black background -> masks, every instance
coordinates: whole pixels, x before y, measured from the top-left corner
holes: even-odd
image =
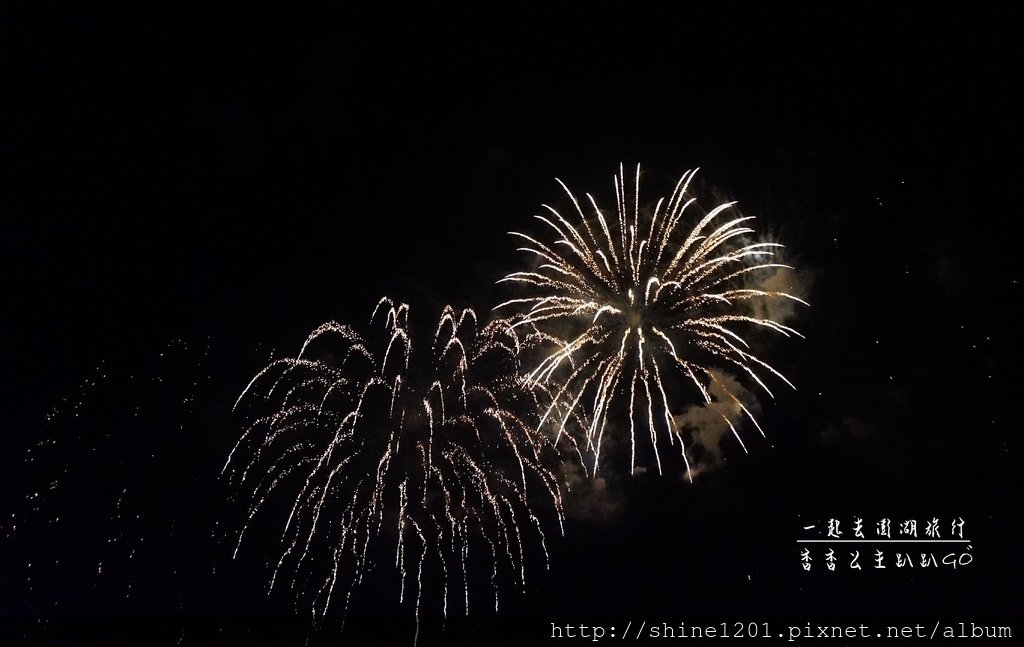
[[[1021,13],[1007,2],[949,12],[852,6],[720,10],[696,5],[568,9],[495,7],[473,11],[286,7],[165,11],[47,6],[31,13],[6,10],[2,20],[2,224],[4,420],[0,449],[5,546],[0,552],[0,609],[17,635],[38,638],[67,620],[141,630],[140,617],[192,618],[187,632],[266,630],[255,614],[288,614],[288,600],[264,596],[262,577],[232,564],[228,550],[209,541],[213,524],[224,523],[217,473],[239,429],[229,410],[239,391],[272,354],[294,353],[309,330],[330,319],[360,324],[382,294],[394,295],[431,318],[445,302],[488,310],[508,295],[493,283],[522,261],[506,231],[527,228],[540,203],[561,200],[555,178],[609,201],[617,165],[642,163],[655,185],[698,165],[705,182],[758,216],[757,227],[787,244],[787,258],[811,277],[808,308],[794,324],[808,339],[777,343],[769,359],[799,387],[763,404],[768,441],[752,442],[749,456],[732,447],[725,467],[690,484],[647,476],[615,483],[621,505],[615,514],[571,518],[551,564],[501,616],[453,620],[446,633],[430,629],[420,639],[455,640],[501,630],[521,640],[541,640],[557,624],[793,619],[885,617],[901,624],[968,621],[993,615],[1021,620],[1019,350],[1021,155]],[[793,543],[802,524],[854,518],[965,518],[975,560],[966,570],[872,571],[804,574]],[[309,627],[281,619],[279,640],[299,643]],[[381,609],[396,635],[409,633]]]

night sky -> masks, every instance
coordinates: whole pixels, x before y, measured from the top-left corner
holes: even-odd
[[[255,538],[241,561],[217,538],[240,519],[225,503],[220,468],[242,427],[230,408],[249,379],[272,358],[295,355],[309,331],[329,319],[361,326],[383,294],[408,302],[427,325],[446,303],[487,311],[514,293],[494,282],[525,262],[508,230],[533,228],[541,203],[566,206],[555,177],[611,205],[613,173],[640,163],[657,186],[699,165],[702,190],[734,200],[800,271],[810,304],[791,322],[807,339],[767,339],[762,353],[798,387],[760,401],[767,440],[747,434],[749,454],[726,442],[726,463],[689,484],[679,475],[612,479],[607,501],[569,514],[565,537],[552,540],[552,570],[538,571],[500,613],[426,622],[420,644],[497,639],[520,645],[549,639],[552,625],[721,622],[934,624],[990,621],[1022,631],[1020,369],[1018,302],[1023,298],[1019,244],[1024,142],[1022,12],[1009,2],[944,13],[852,5],[814,9],[719,10],[691,4],[664,11],[620,5],[614,11],[496,8],[470,12],[299,8],[173,11],[43,7],[30,15],[4,9],[0,45],[0,262],[3,278],[3,432],[0,437],[0,637],[30,643],[114,632],[193,644],[210,637],[274,637],[282,644],[302,644],[310,634],[337,645],[340,617],[313,631],[285,594],[266,595],[265,565],[280,550],[271,537]],[[876,571],[862,554],[863,571],[801,571],[796,540],[807,525],[857,518],[871,528],[878,519],[964,519],[974,561],[966,567]],[[384,604],[352,613],[342,643],[372,631],[412,644],[408,608]]]

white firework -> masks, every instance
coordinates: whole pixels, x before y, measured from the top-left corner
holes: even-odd
[[[547,237],[509,232],[526,243],[521,249],[535,259],[536,268],[509,274],[500,281],[518,284],[525,295],[497,306],[520,310],[514,326],[532,331],[528,337],[542,348],[542,355],[527,375],[528,385],[549,394],[541,425],[554,425],[557,439],[571,438],[591,456],[587,466],[592,474],[598,471],[607,430],[628,419],[631,472],[637,467],[638,438],[642,437],[660,474],[664,448],[674,447],[693,480],[682,431],[673,419],[680,414],[682,382],[689,383],[709,406],[715,406],[709,390],[724,392],[731,408],[742,412],[764,434],[747,405],[716,376],[715,367],[739,371],[771,395],[762,375],[767,372],[791,386],[788,379],[753,353],[743,334],[752,327],[799,337],[796,330],[758,312],[751,304],[774,298],[807,303],[788,292],[761,289],[754,281],[765,272],[790,266],[771,261],[781,244],[750,241],[749,216],[727,216],[735,202],[725,203],[702,213],[688,189],[696,170],[684,173],[669,196],[659,198],[652,210],[640,207],[640,169],[638,165],[632,186],[627,187],[622,167],[614,180],[617,207],[613,215],[603,212],[589,193],[585,205],[559,180],[574,209],[570,217],[545,204],[546,214],[534,216],[546,226]],[[719,412],[741,445],[747,450],[732,420],[723,411]],[[695,224],[685,223],[692,214]]]
[[[427,353],[414,349],[408,306],[382,299],[370,320],[379,335],[369,342],[349,327],[329,322],[311,333],[297,357],[274,361],[253,379],[235,406],[255,417],[230,455],[225,468],[247,510],[237,539],[239,547],[254,519],[279,511],[281,550],[270,578],[270,590],[284,581],[318,615],[325,614],[340,594],[346,608],[353,592],[366,576],[392,573],[399,604],[412,604],[418,619],[422,609],[447,615],[451,609],[469,612],[472,582],[484,582],[496,611],[503,582],[524,586],[528,561],[537,557],[547,562],[545,527],[553,520],[561,532],[562,514],[560,489],[554,473],[545,466],[551,442],[535,433],[537,403],[524,388],[517,366],[520,342],[510,325],[502,320],[478,327],[475,313],[444,308]]]

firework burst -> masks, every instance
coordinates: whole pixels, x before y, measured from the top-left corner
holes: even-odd
[[[518,284],[528,294],[497,306],[521,310],[514,326],[532,331],[528,338],[538,341],[543,353],[527,375],[527,384],[548,395],[540,426],[554,425],[556,439],[580,437],[574,444],[589,453],[588,470],[597,473],[607,431],[628,417],[631,472],[637,468],[638,437],[660,473],[663,453],[670,446],[683,460],[688,476],[693,480],[682,431],[674,417],[680,414],[678,396],[684,382],[693,385],[710,407],[716,407],[741,445],[747,450],[725,408],[739,410],[764,434],[750,410],[722,380],[715,366],[740,372],[772,395],[761,375],[766,372],[793,386],[783,375],[755,355],[740,333],[749,328],[764,328],[787,336],[800,334],[777,320],[760,314],[754,304],[777,298],[806,303],[792,294],[760,288],[753,280],[765,272],[790,267],[771,261],[781,244],[751,241],[750,216],[725,217],[735,203],[727,202],[702,213],[688,190],[696,171],[685,172],[669,197],[660,197],[652,210],[640,207],[640,166],[630,187],[622,168],[614,179],[617,209],[614,214],[603,213],[592,196],[586,193],[588,217],[579,199],[559,180],[576,213],[568,218],[552,207],[543,204],[548,213],[536,216],[547,228],[548,237],[509,232],[527,243],[519,249],[537,260],[534,270],[511,273],[500,281]],[[683,219],[694,213],[696,224],[688,229]],[[712,392],[724,393],[725,403],[712,399]],[[624,401],[626,410],[614,406]]]
[[[519,339],[511,326],[501,320],[479,328],[475,313],[444,308],[428,349],[415,348],[408,307],[383,298],[370,319],[375,336],[364,338],[350,327],[328,322],[310,334],[297,357],[272,362],[253,379],[235,405],[253,419],[229,457],[224,468],[246,510],[236,543],[240,547],[256,518],[269,516],[278,521],[282,548],[270,577],[269,589],[285,585],[317,615],[323,615],[339,597],[346,609],[353,592],[367,576],[392,573],[391,588],[401,604],[412,605],[418,619],[422,612],[469,611],[478,582],[497,611],[500,591],[509,582],[523,588],[529,561],[537,558],[546,563],[545,529],[552,523],[561,531],[562,516],[560,490],[552,471],[544,466],[551,443],[535,434],[537,403],[523,387],[518,367]]]

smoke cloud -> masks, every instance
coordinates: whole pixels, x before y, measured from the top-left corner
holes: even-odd
[[[686,444],[691,477],[695,478],[702,473],[719,467],[723,461],[723,443],[727,436],[735,439],[733,428],[739,433],[745,432],[743,406],[755,417],[760,411],[760,405],[749,390],[744,387],[735,377],[723,371],[713,369],[708,391],[711,401],[703,404],[690,406],[681,415],[675,416],[673,420],[676,427],[682,434]],[[753,426],[747,419],[748,426]]]

